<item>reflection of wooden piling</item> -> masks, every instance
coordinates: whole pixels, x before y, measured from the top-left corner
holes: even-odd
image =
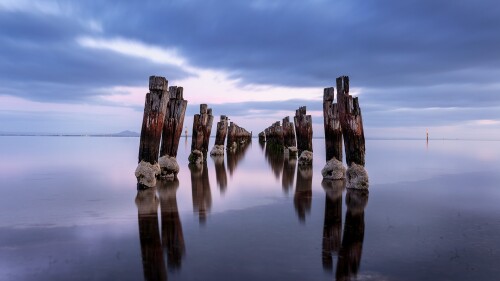
[[[324,123],[325,137],[326,157],[326,161],[330,161],[334,156],[337,160],[342,161],[342,133],[338,109],[338,104],[333,102],[334,100],[334,87],[324,88],[323,103],[323,109]]]
[[[272,171],[275,176],[276,179],[279,179],[280,177],[281,172],[283,172],[283,167],[285,159],[284,160],[284,155],[281,153],[277,153],[276,148],[272,146],[269,145],[269,143],[266,143],[265,150],[265,157],[270,166]],[[283,151],[282,147],[280,151],[280,152]]]
[[[149,88],[150,92],[146,94],[143,119],[140,140],[138,162],[144,161],[153,164],[157,163],[158,160],[161,136],[165,118],[166,109],[168,102],[168,82],[164,77],[154,76],[150,76],[149,81]]]
[[[297,163],[297,159],[294,157],[290,158],[285,158],[283,162],[282,177],[282,188],[284,193],[288,194],[288,193],[292,188],[294,180],[296,167]]]
[[[228,179],[227,178],[227,174],[223,155],[219,155],[215,156],[211,156],[212,159],[214,163],[216,176],[217,186],[218,184],[219,188],[221,194],[225,193],[227,187],[227,183]]]
[[[307,107],[303,106],[296,110],[296,114],[294,118],[295,129],[297,141],[298,156],[304,151],[306,150],[312,152],[313,152],[312,141],[313,132],[312,125],[312,120],[311,115],[306,115],[306,108]]]
[[[322,185],[325,191],[325,202],[324,221],[322,247],[322,258],[323,268],[326,270],[333,270],[333,254],[338,254],[341,246],[342,228],[342,193],[345,185],[343,180],[323,180]]]
[[[305,222],[306,214],[310,212],[312,199],[312,182],[313,172],[312,165],[307,166],[303,166],[299,165],[297,169],[297,174],[296,187],[294,197],[294,205],[298,217],[300,222]]]
[[[176,157],[178,149],[179,142],[182,132],[186,108],[187,106],[187,101],[183,99],[183,87],[170,86],[169,89],[169,100],[168,105],[166,109],[165,120],[163,127],[161,147],[160,156],[168,155],[172,157]]]
[[[194,165],[190,164],[189,167],[191,175],[192,193],[193,208],[194,212],[198,214],[200,224],[204,224],[210,211],[212,202],[210,182],[209,183],[208,169],[207,164],[205,161],[203,165]]]
[[[212,109],[207,108],[207,104],[200,104],[200,114],[194,114],[191,151],[197,150],[202,152],[204,157],[203,158],[205,162],[208,152],[209,140],[211,132],[213,120]]]
[[[227,116],[223,115],[221,115],[220,120],[217,124],[216,133],[215,145],[220,145],[224,146],[228,128],[228,120]]]
[[[138,191],[135,202],[138,209],[138,216],[139,234],[143,269],[144,279],[147,280],[167,280],[167,275],[164,263],[164,259],[161,247],[161,243],[158,222],[158,199],[156,196],[156,188],[150,188],[148,189]]]
[[[182,226],[177,206],[176,193],[180,182],[176,179],[173,181],[168,181],[160,180],[158,183],[158,191],[160,200],[161,212],[161,225],[162,245],[166,254],[169,268],[176,269],[181,267],[182,259],[185,253],[185,245]]]
[[[347,209],[345,217],[344,233],[337,263],[336,278],[338,280],[348,280],[355,279],[358,272],[361,260],[365,226],[364,217],[364,210],[368,202],[368,190],[354,190],[348,189],[346,196],[346,203]]]
[[[244,143],[239,146],[236,150],[232,150],[227,153],[227,164],[230,175],[232,176],[235,171],[237,166],[244,158],[247,151],[250,146],[250,144],[248,143]]]
[[[251,138],[252,136],[250,132],[234,123],[235,122],[230,122],[229,129],[228,127],[227,145],[227,149],[233,151],[241,147],[250,142],[251,142]]]
[[[291,147],[296,147],[296,140],[295,136],[294,125],[289,121],[289,117],[288,116],[284,118],[283,119],[282,124],[284,145],[286,148]]]
[[[336,79],[337,87],[337,102],[345,149],[346,161],[349,166],[353,163],[364,166],[365,164],[365,142],[363,124],[360,106],[359,105],[358,97],[353,98],[349,93],[349,76],[342,76]]]

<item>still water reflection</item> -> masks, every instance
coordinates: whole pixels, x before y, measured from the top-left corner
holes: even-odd
[[[324,164],[324,142],[314,139],[315,155],[313,167],[298,167],[296,160],[272,155],[261,145],[251,145],[237,154],[226,155],[221,159],[213,159],[198,167],[188,167],[189,145],[180,147],[178,157],[181,169],[176,182],[158,181],[157,188],[137,191],[133,174],[136,163],[138,138],[82,138],[10,137],[0,139],[0,178],[2,195],[0,201],[0,280],[171,280],[362,280],[496,280],[499,275],[500,247],[497,240],[500,235],[500,142],[470,142],[430,141],[427,149],[425,141],[367,141],[367,169],[371,181],[368,205],[368,194],[345,190],[343,181],[323,181],[320,172]]]

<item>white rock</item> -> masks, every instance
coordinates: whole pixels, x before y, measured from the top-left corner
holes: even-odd
[[[141,161],[138,165],[135,171],[135,175],[139,183],[149,187],[155,187],[156,185],[156,176],[160,174],[161,169],[158,163],[152,164],[148,163],[150,162]]]
[[[177,175],[179,171],[179,166],[175,157],[172,157],[168,155],[166,155],[159,158],[159,165],[161,169],[161,172],[160,177],[164,179],[171,180],[173,180]]]
[[[342,163],[334,157],[326,163],[325,167],[323,168],[321,172],[324,179],[329,179],[333,180],[340,179],[344,179],[345,177],[346,170]]]
[[[197,150],[193,150],[190,155],[188,159],[191,164],[199,165],[203,164],[203,154],[201,151]]]
[[[224,145],[214,145],[213,149],[211,150],[210,155],[215,156],[220,155],[224,155]]]
[[[293,147],[288,147],[289,158],[290,157],[297,157],[298,150],[297,149],[295,146],[291,146]]]
[[[346,178],[347,180],[346,187],[352,189],[368,189],[369,185],[369,180],[367,172],[364,167],[364,166],[356,164],[357,163],[352,163],[348,168],[346,172]]]
[[[306,150],[302,152],[298,160],[298,165],[312,165],[313,157],[313,153],[309,151]]]

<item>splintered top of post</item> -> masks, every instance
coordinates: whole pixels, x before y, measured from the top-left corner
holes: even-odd
[[[283,123],[289,123],[289,116],[288,116],[284,118],[283,119]]]
[[[208,108],[207,104],[200,104],[200,113],[202,114],[206,114],[207,112],[207,108]]]
[[[348,94],[349,92],[349,77],[347,76],[341,76],[336,79],[337,89],[338,93],[341,94]]]
[[[177,99],[182,100],[183,98],[183,87],[177,87],[176,96]]]
[[[324,92],[323,99],[325,101],[333,101],[334,99],[334,87],[330,87],[328,88],[324,88]]]
[[[300,108],[296,110],[296,116],[303,115],[307,114],[306,113],[306,106],[301,106],[303,107],[298,107]]]
[[[149,79],[149,90],[152,91],[167,91],[168,89],[168,81],[165,77],[157,76],[150,76]]]
[[[207,114],[210,115],[212,115],[212,108],[208,108],[207,110]]]
[[[222,121],[227,120],[227,116],[225,115],[221,115],[220,117],[220,121]]]

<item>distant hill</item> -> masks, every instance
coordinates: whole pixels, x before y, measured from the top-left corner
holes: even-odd
[[[127,130],[126,131],[118,132],[120,133],[111,134],[111,136],[118,137],[139,137],[140,135],[139,133]]]

